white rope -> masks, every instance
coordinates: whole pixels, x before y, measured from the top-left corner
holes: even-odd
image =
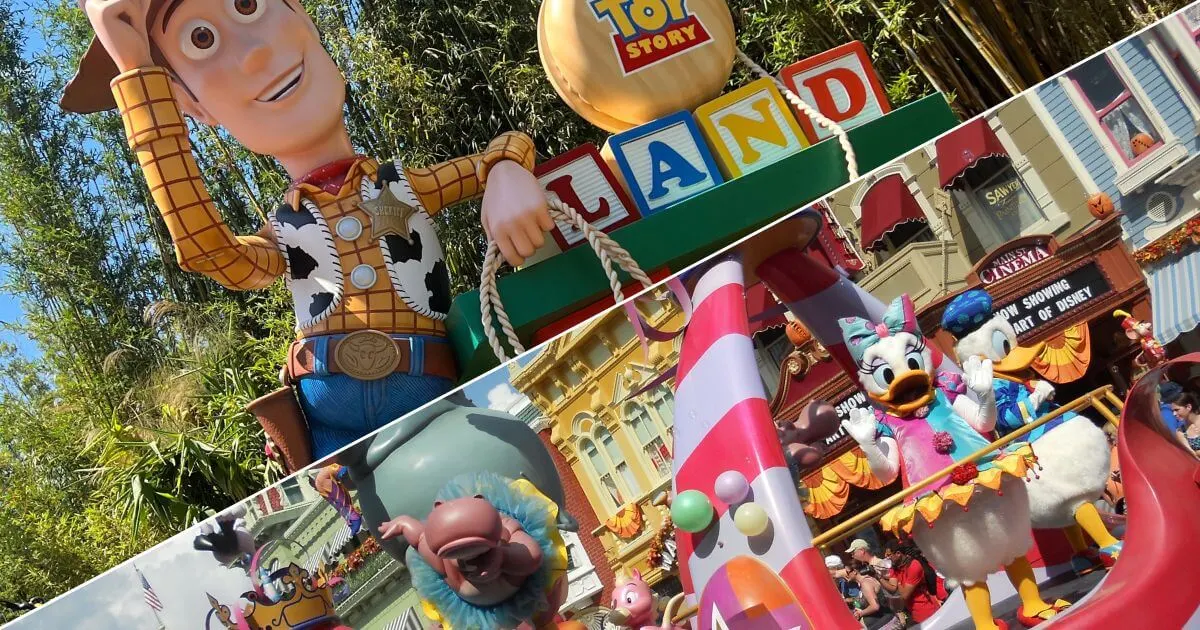
[[[856,155],[846,131],[839,124],[825,116],[816,109],[805,102],[780,80],[769,73],[738,48],[736,53],[739,60],[758,76],[772,80],[788,101],[813,121],[818,127],[829,130],[837,137],[838,141],[844,152],[850,181],[856,180],[859,176]]]
[[[619,277],[614,268],[613,262],[648,289],[654,283],[641,269],[628,252],[602,231],[594,227],[575,210],[554,196],[547,195],[550,214],[553,219],[569,222],[580,230],[596,253],[607,276],[615,299],[618,304],[625,300]],[[493,324],[493,314],[506,338],[517,356],[526,351],[519,339],[503,306],[496,286],[496,276],[502,262],[498,245],[490,241],[484,258],[480,288],[481,319],[487,339],[497,358],[502,363],[509,360]]]

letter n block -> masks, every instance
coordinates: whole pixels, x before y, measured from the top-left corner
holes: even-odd
[[[874,69],[865,47],[861,42],[854,41],[785,67],[780,73],[780,80],[799,96],[827,117],[848,129],[881,117],[890,111],[887,96]],[[796,111],[797,118],[810,138],[817,142],[832,136],[832,131],[815,127],[807,116]]]
[[[597,147],[591,144],[585,144],[538,165],[533,172],[544,189],[578,212],[591,224],[606,233],[636,220],[641,216],[637,208],[603,160]],[[556,220],[556,226],[551,234],[560,249],[564,251],[586,240],[582,232],[572,224]]]
[[[681,111],[615,135],[608,139],[606,147],[611,153],[632,196],[644,215],[650,215],[714,187],[723,182],[719,169],[689,111]]]
[[[714,153],[725,178],[733,178],[763,168],[810,145],[786,102],[771,79],[763,78],[722,96],[699,107],[695,112],[695,118]]]

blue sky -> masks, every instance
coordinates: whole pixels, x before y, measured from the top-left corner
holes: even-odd
[[[466,385],[463,389],[468,398],[477,405],[485,408],[491,406],[491,402],[498,402],[505,399],[496,397],[511,396],[515,394],[508,381],[508,370],[504,367],[499,367]],[[526,365],[536,357],[538,352],[534,351],[525,358],[518,359],[517,363],[522,366]],[[493,400],[489,400],[489,393],[492,393]]]

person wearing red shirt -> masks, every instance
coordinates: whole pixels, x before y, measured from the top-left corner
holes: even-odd
[[[886,554],[892,565],[892,569],[886,578],[880,581],[885,589],[896,594],[903,600],[905,608],[914,622],[920,623],[930,618],[941,607],[941,602],[936,595],[939,589],[936,573],[926,569],[921,561],[920,552],[910,542],[893,549],[888,549]]]

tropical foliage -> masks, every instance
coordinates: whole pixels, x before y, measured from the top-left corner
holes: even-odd
[[[293,325],[282,286],[255,293],[232,293],[178,268],[164,227],[124,144],[119,120],[112,115],[64,116],[56,100],[90,34],[75,0],[0,4],[0,255],[5,291],[20,300],[25,316],[8,328],[37,345],[34,353],[3,347],[0,378],[0,599],[19,602],[55,596],[210,512],[247,496],[279,475],[262,455],[263,436],[243,405],[272,389]],[[537,138],[543,158],[603,136],[562,105],[544,77],[536,52],[537,0],[305,0],[350,83],[347,117],[353,139],[363,153],[423,163],[475,150],[503,129],[520,128]],[[962,114],[978,113],[1185,3],[1181,0],[1047,0],[1042,2],[941,0],[730,0],[743,48],[771,70],[854,38],[868,43],[895,105],[936,89],[949,93]],[[195,126],[191,133],[208,185],[230,225],[242,233],[255,230],[288,181],[271,159],[249,154],[220,131]],[[475,286],[484,243],[473,206],[439,215],[456,290]]]

